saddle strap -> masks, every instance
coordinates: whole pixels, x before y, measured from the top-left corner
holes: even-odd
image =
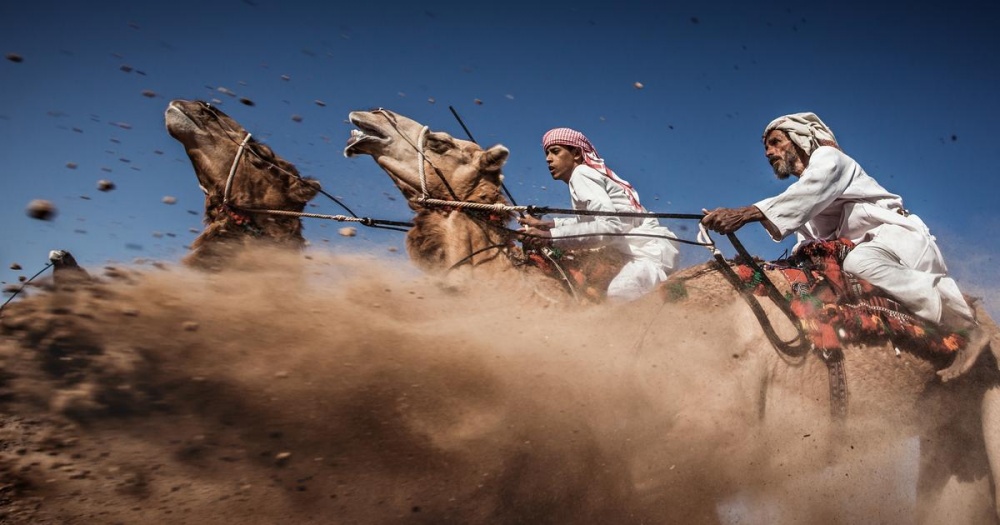
[[[845,362],[843,352],[838,348],[828,351],[821,351],[821,355],[826,365],[828,370],[830,394],[830,403],[831,417],[836,420],[841,421],[845,420],[848,412],[848,393]]]

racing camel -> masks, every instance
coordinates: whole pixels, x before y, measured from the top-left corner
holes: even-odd
[[[958,380],[943,385],[934,372],[948,365],[950,356],[930,354],[918,348],[898,348],[891,343],[844,345],[840,390],[849,393],[849,412],[843,424],[828,416],[835,403],[833,376],[820,352],[810,351],[795,355],[779,352],[725,277],[709,264],[676,273],[671,279],[685,284],[687,298],[667,305],[654,298],[618,308],[635,308],[635,315],[655,315],[665,337],[691,337],[691,347],[704,348],[699,342],[722,325],[742,327],[729,345],[716,351],[733,357],[726,375],[692,382],[699,387],[684,392],[693,408],[726,395],[724,402],[710,405],[717,408],[673,415],[676,424],[662,438],[671,441],[671,433],[711,427],[728,439],[727,452],[746,447],[761,463],[776,466],[788,455],[807,446],[802,437],[824,436],[815,453],[821,455],[844,448],[853,425],[864,420],[900,430],[892,439],[920,436],[920,466],[917,485],[919,518],[932,522],[957,505],[950,498],[956,494],[975,503],[960,503],[973,521],[997,518],[996,472],[1000,471],[1000,385],[994,355],[985,352],[975,368]],[[501,193],[502,167],[510,152],[500,144],[488,148],[439,132],[387,109],[350,112],[349,121],[355,126],[344,150],[345,156],[369,155],[389,176],[415,212],[414,225],[406,240],[409,256],[420,268],[441,272],[483,250],[470,267],[478,281],[518,272],[517,258],[502,255],[510,250],[501,227],[508,217],[439,203],[443,201],[463,201],[487,205],[506,203]],[[636,381],[663,386],[669,377],[686,377],[685,360],[674,356],[672,369],[636,370]],[[739,488],[714,481],[704,490],[720,501]],[[774,321],[782,315],[765,303],[770,318],[785,339],[795,335],[790,323]],[[692,327],[685,323],[696,313],[717,319],[718,325]],[[655,352],[656,342],[648,340],[643,345]]]
[[[246,211],[252,209],[302,212],[305,205],[320,190],[318,181],[301,177],[294,165],[275,154],[268,146],[256,141],[240,124],[220,110],[202,101],[172,100],[165,111],[166,127],[170,135],[182,143],[195,171],[199,184],[205,195],[205,229],[193,242],[185,262],[197,267],[218,268],[223,257],[250,243],[261,242],[292,248],[301,248],[305,244],[301,221],[298,216]]]

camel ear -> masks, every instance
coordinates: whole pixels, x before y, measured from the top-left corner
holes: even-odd
[[[509,156],[509,150],[502,145],[496,145],[484,151],[479,162],[480,171],[489,172],[499,172]]]
[[[311,178],[299,178],[295,177],[291,179],[291,184],[287,193],[297,202],[306,203],[318,193],[321,188],[319,181]]]

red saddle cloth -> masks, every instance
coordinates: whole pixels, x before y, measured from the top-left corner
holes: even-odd
[[[526,253],[531,264],[543,270],[549,277],[559,280],[568,280],[567,285],[582,293],[583,297],[593,302],[600,302],[605,299],[608,286],[627,261],[626,257],[615,249],[607,247],[591,250],[564,251],[554,250],[548,258],[534,251]]]
[[[841,344],[883,342],[888,338],[897,347],[917,347],[941,354],[954,353],[966,343],[965,334],[945,330],[914,315],[883,291],[864,280],[844,273],[841,268],[843,260],[855,245],[847,238],[833,241],[818,241],[801,246],[792,257],[787,260],[766,264],[765,269],[778,269],[790,285],[792,292],[787,296],[792,309],[815,346],[820,349],[840,348]],[[761,277],[749,265],[737,265],[734,269],[748,288],[752,288],[755,295],[767,295]]]

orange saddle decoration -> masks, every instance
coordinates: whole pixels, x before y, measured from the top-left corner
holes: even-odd
[[[791,258],[765,265],[765,269],[776,269],[784,276],[793,291],[787,297],[793,312],[799,319],[803,328],[817,348],[827,350],[838,348],[843,344],[862,343],[891,340],[896,347],[918,347],[940,354],[954,353],[966,343],[966,334],[948,331],[915,316],[883,291],[864,280],[844,273],[841,268],[843,260],[854,246],[850,240],[839,239],[834,241],[819,241],[803,245]],[[756,295],[766,295],[762,278],[749,265],[737,265],[734,269],[742,281]]]

